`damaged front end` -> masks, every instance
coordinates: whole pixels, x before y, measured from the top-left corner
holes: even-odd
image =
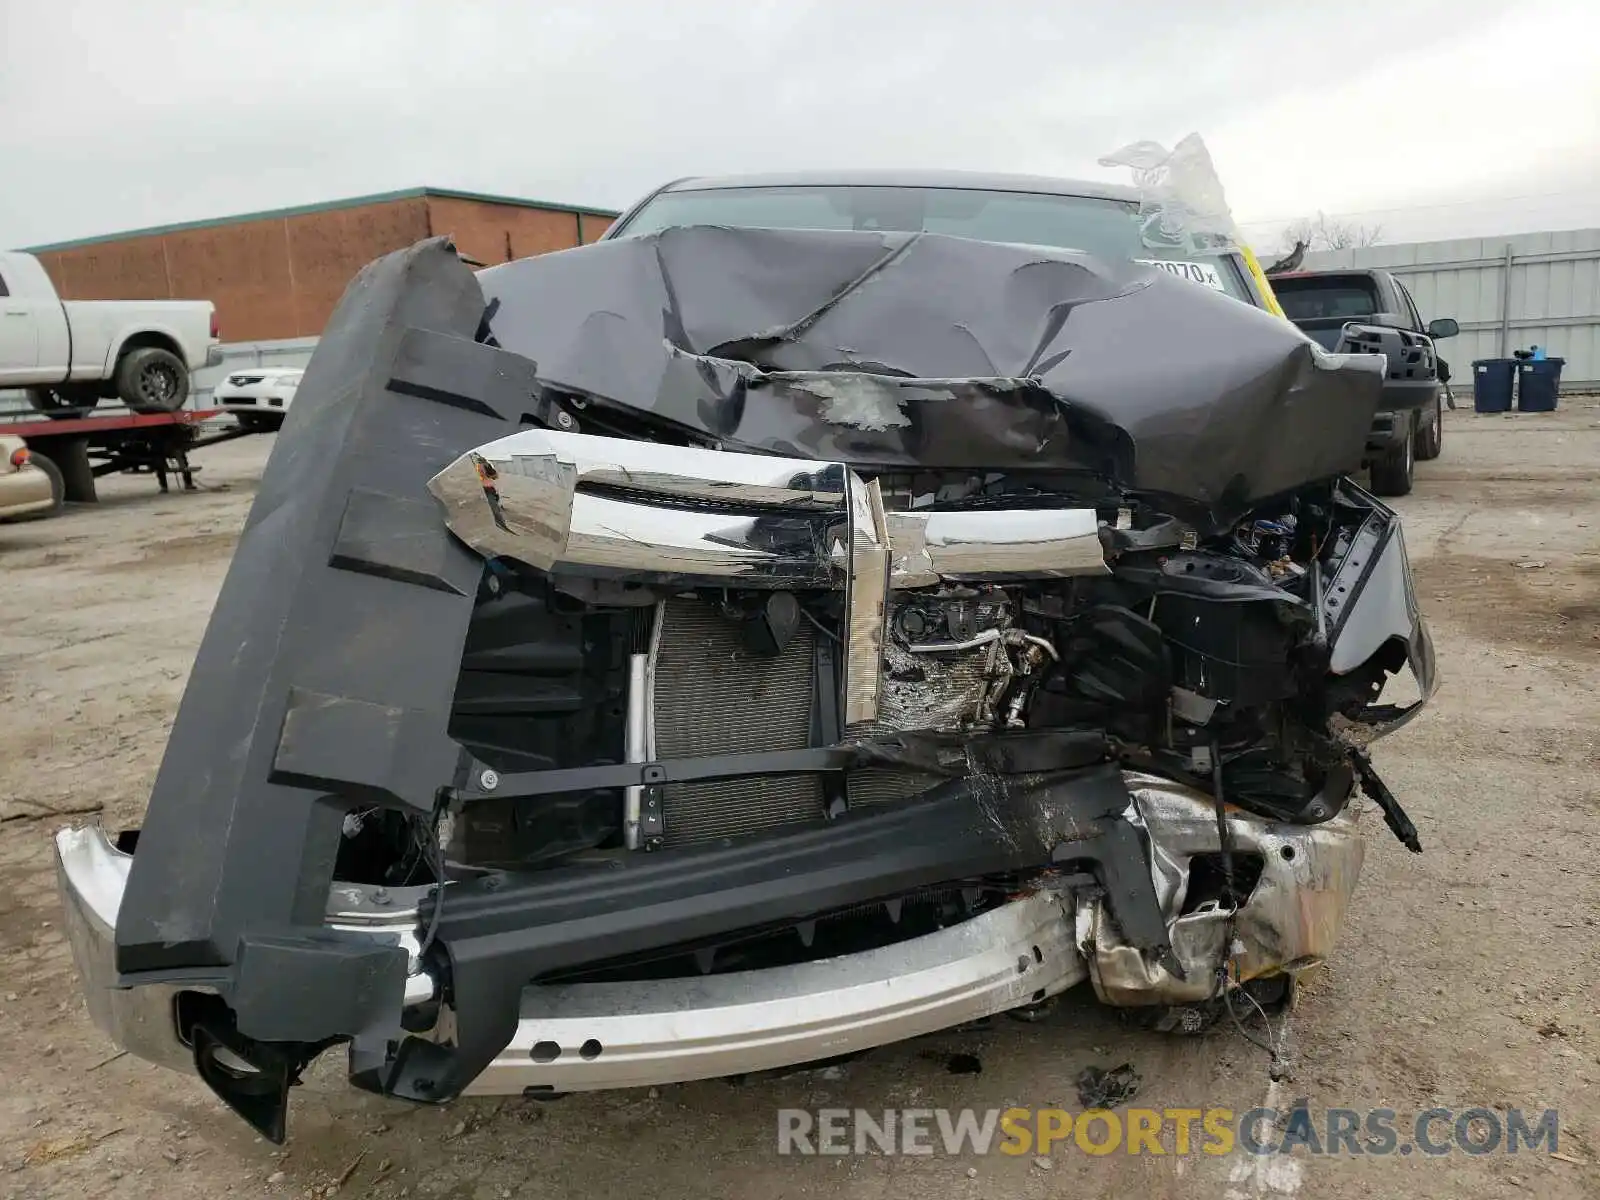
[[[468,1092],[550,1093],[711,1077],[832,1057],[1042,1001],[1087,979],[1107,1004],[1197,1011],[1237,986],[1276,987],[1329,954],[1363,858],[1349,798],[1363,786],[1415,850],[1415,831],[1370,766],[1366,743],[1411,717],[1432,691],[1433,660],[1395,514],[1350,482],[1382,383],[1371,363],[1325,355],[1284,323],[1163,273],[1060,252],[922,236],[685,229],[470,273],[442,241],[394,254],[363,271],[331,320],[267,470],[182,701],[143,830],[112,842],[95,830],[64,831],[56,841],[69,931],[96,1022],[140,1056],[191,1068],[259,1131],[283,1138],[288,1089],[316,1053],[345,1042],[356,1085],[429,1103]],[[1409,667],[1416,693],[1387,703],[1392,677]]]

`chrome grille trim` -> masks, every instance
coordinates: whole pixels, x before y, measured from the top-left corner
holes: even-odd
[[[905,588],[978,577],[1047,577],[1108,573],[1092,509],[1027,508],[885,513],[876,483],[868,484],[842,464],[526,429],[465,454],[429,481],[453,533],[486,557],[507,557],[539,570],[603,568],[684,584],[845,588],[857,548],[870,542],[876,553],[863,556],[863,568],[876,575],[879,553],[889,553],[889,587]]]
[[[864,483],[852,473],[850,483],[849,565],[846,602],[843,724],[848,727],[875,720],[878,710],[889,581],[890,548],[884,511],[877,482]]]
[[[647,652],[630,654],[625,731],[625,760],[630,763],[651,762],[654,751],[653,721],[654,677],[662,621],[661,604],[652,609],[650,638]],[[624,843],[630,849],[639,849],[641,844],[641,820],[644,804],[644,786],[630,785],[624,790]]]

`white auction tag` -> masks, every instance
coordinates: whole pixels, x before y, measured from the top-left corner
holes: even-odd
[[[1164,270],[1171,274],[1203,285],[1220,292],[1227,291],[1215,264],[1177,260],[1160,260],[1136,259],[1135,262]]]

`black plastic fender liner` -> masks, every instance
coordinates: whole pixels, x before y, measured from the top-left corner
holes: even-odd
[[[330,320],[273,451],[195,661],[155,783],[116,928],[117,967],[124,984],[205,977],[236,1012],[242,1037],[310,1042],[337,1035],[397,1033],[405,953],[341,939],[321,928],[344,812],[362,803],[428,813],[457,766],[459,749],[446,735],[451,696],[483,563],[450,537],[426,488],[427,479],[462,452],[514,429],[530,401],[531,362],[473,342],[485,305],[477,280],[440,238],[379,259],[357,275]],[[280,756],[292,767],[350,782],[332,790],[293,786],[294,771],[274,770]],[[460,394],[445,394],[427,377],[440,356],[447,357]]]
[[[1142,841],[1123,815],[1131,800],[1121,772],[1114,764],[1043,775],[992,775],[949,781],[904,804],[849,812],[827,824],[753,836],[717,846],[633,856],[618,864],[560,867],[526,875],[492,875],[451,886],[437,915],[437,940],[448,960],[449,1001],[455,1011],[455,1045],[408,1038],[384,1069],[353,1077],[362,1086],[419,1101],[446,1101],[460,1093],[508,1044],[516,1030],[524,987],[544,974],[636,953],[754,929],[954,881],[1014,873],[1040,872],[1055,862],[1090,861],[1128,941],[1163,957],[1171,950]]]

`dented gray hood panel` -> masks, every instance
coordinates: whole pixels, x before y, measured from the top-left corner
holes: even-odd
[[[746,230],[694,226],[522,260],[479,273],[490,306],[486,329],[500,346],[532,359],[546,385],[643,413],[728,446],[868,467],[1090,472],[1117,489],[1169,497],[1224,522],[1254,500],[1358,468],[1382,386],[1381,358],[1327,355],[1286,321],[1163,271],[1054,249],[979,242],[930,234]]]

